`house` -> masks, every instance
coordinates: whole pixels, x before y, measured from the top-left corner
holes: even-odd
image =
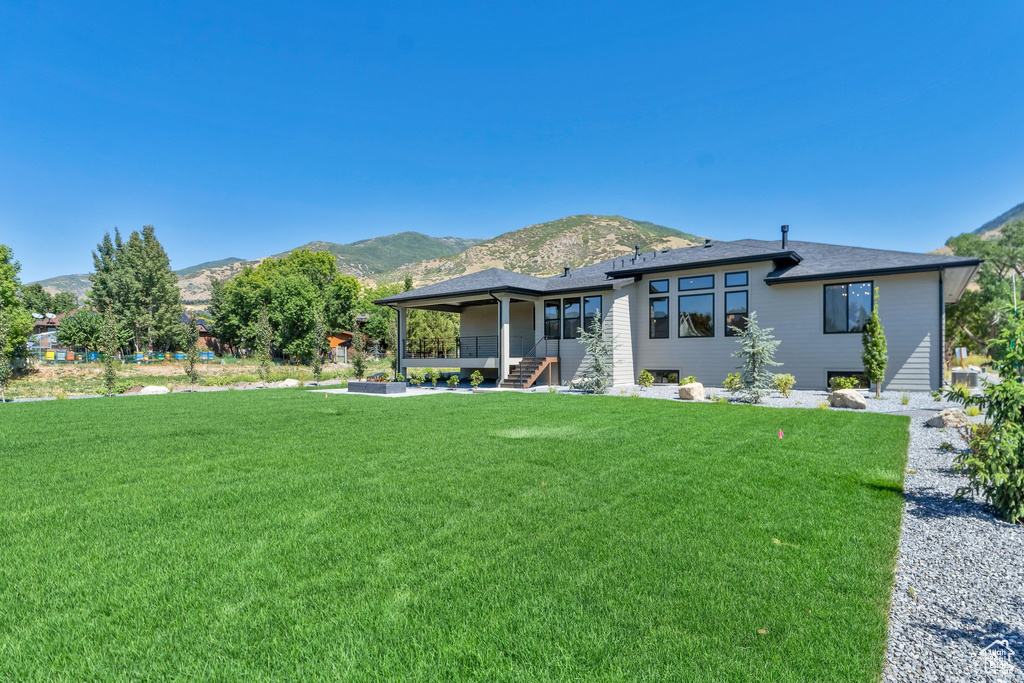
[[[376,303],[396,308],[399,318],[400,372],[427,367],[461,367],[464,374],[476,369],[508,386],[526,386],[538,380],[566,381],[578,376],[585,353],[578,334],[599,313],[615,345],[612,362],[615,384],[632,384],[644,368],[660,382],[673,382],[691,374],[704,384],[718,386],[738,366],[733,326],[743,327],[750,312],[782,342],[775,358],[784,364],[778,371],[794,374],[798,388],[825,388],[831,376],[863,374],[861,332],[877,291],[880,317],[887,335],[889,362],[883,388],[932,391],[943,385],[944,305],[958,301],[981,262],[975,259],[788,240],[786,225],[779,240],[707,241],[704,245],[634,254],[543,278],[492,268],[380,299]],[[460,337],[449,340],[411,340],[406,337],[407,311],[411,309],[450,311],[460,315]]]
[[[197,345],[199,349],[218,351],[218,343],[213,331],[213,325],[209,320],[197,314],[195,318],[199,335],[199,339]],[[181,324],[187,324],[190,319],[188,314],[182,312],[180,320]]]
[[[348,353],[352,343],[353,335],[351,332],[343,331],[338,331],[328,336],[328,342],[329,346],[328,357],[336,362],[348,363]]]
[[[33,314],[33,320],[32,335],[41,335],[56,332],[62,320],[68,315],[72,315],[75,311],[53,315]]]

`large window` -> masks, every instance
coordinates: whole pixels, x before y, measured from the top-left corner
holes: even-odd
[[[742,271],[740,272],[725,273],[725,286],[728,287],[748,286],[748,271]]]
[[[741,330],[745,330],[747,322],[748,308],[748,291],[729,291],[725,293],[725,336],[736,336],[737,332],[732,328],[735,327]]]
[[[679,337],[714,337],[714,296],[711,292],[707,294],[683,295],[679,296]]]
[[[583,311],[584,329],[589,331],[593,324],[595,315],[600,316],[603,324],[604,316],[602,308],[602,298],[599,294],[598,296],[589,296],[583,298]]]
[[[652,280],[649,284],[649,293],[654,294],[664,294],[669,292],[669,280],[665,279],[660,280]]]
[[[649,299],[650,308],[649,319],[650,330],[649,335],[651,339],[669,338],[669,301],[668,297],[658,297]]]
[[[547,339],[558,339],[560,335],[560,300],[551,300],[544,303],[544,337]]]
[[[580,302],[580,298],[568,298],[562,300],[563,306],[563,339],[575,339],[579,337],[581,313]]]
[[[684,291],[706,289],[710,289],[714,287],[714,275],[706,275],[695,277],[682,277],[678,278],[678,291]]]
[[[826,285],[824,289],[824,333],[861,333],[872,309],[872,281],[832,285]]]

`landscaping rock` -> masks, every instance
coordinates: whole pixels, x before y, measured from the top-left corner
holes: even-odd
[[[966,415],[962,410],[955,408],[946,408],[925,422],[927,426],[939,428],[951,427],[956,428],[966,426],[969,421]]]
[[[865,398],[857,391],[853,389],[844,389],[833,391],[829,396],[829,404],[833,407],[863,410],[867,410],[867,403]]]
[[[289,388],[296,387],[300,386],[300,381],[292,378],[288,378],[278,383],[278,386],[282,388]]]
[[[138,393],[141,395],[152,395],[167,394],[171,393],[169,388],[165,386],[156,386],[152,385],[143,387]]]
[[[141,390],[144,388],[143,385],[135,385],[124,391],[122,395],[136,395],[140,394]]]
[[[700,382],[694,382],[679,386],[678,392],[679,398],[683,400],[690,400],[701,401],[705,400],[705,388]]]

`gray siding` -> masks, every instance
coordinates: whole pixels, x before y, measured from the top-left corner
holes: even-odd
[[[737,370],[738,360],[731,355],[739,347],[736,338],[724,336],[724,273],[739,270],[734,267],[695,271],[682,271],[648,276],[639,283],[634,310],[634,369],[638,373],[643,369],[679,370],[682,376],[693,375],[705,385],[720,386],[727,374]],[[861,371],[861,334],[824,334],[824,284],[846,280],[768,286],[762,281],[771,264],[749,264],[749,309],[757,312],[760,325],[774,328],[774,335],[782,341],[776,358],[784,364],[776,371],[794,374],[798,388],[825,388],[828,371]],[[872,278],[880,293],[879,310],[888,341],[889,365],[884,386],[888,389],[926,390],[938,388],[941,358],[940,339],[939,281],[937,272]],[[678,276],[691,277],[714,273],[715,336],[706,338],[678,338]],[[649,294],[649,279],[669,279],[670,338],[650,340],[648,321],[649,300],[653,295]]]

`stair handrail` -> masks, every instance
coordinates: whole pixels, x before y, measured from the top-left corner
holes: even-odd
[[[546,346],[549,341],[556,341],[542,336],[529,351],[522,356],[523,359],[530,358],[536,358],[537,356],[536,351],[543,342]],[[523,363],[521,362],[518,367],[518,384],[521,386],[525,384]]]

